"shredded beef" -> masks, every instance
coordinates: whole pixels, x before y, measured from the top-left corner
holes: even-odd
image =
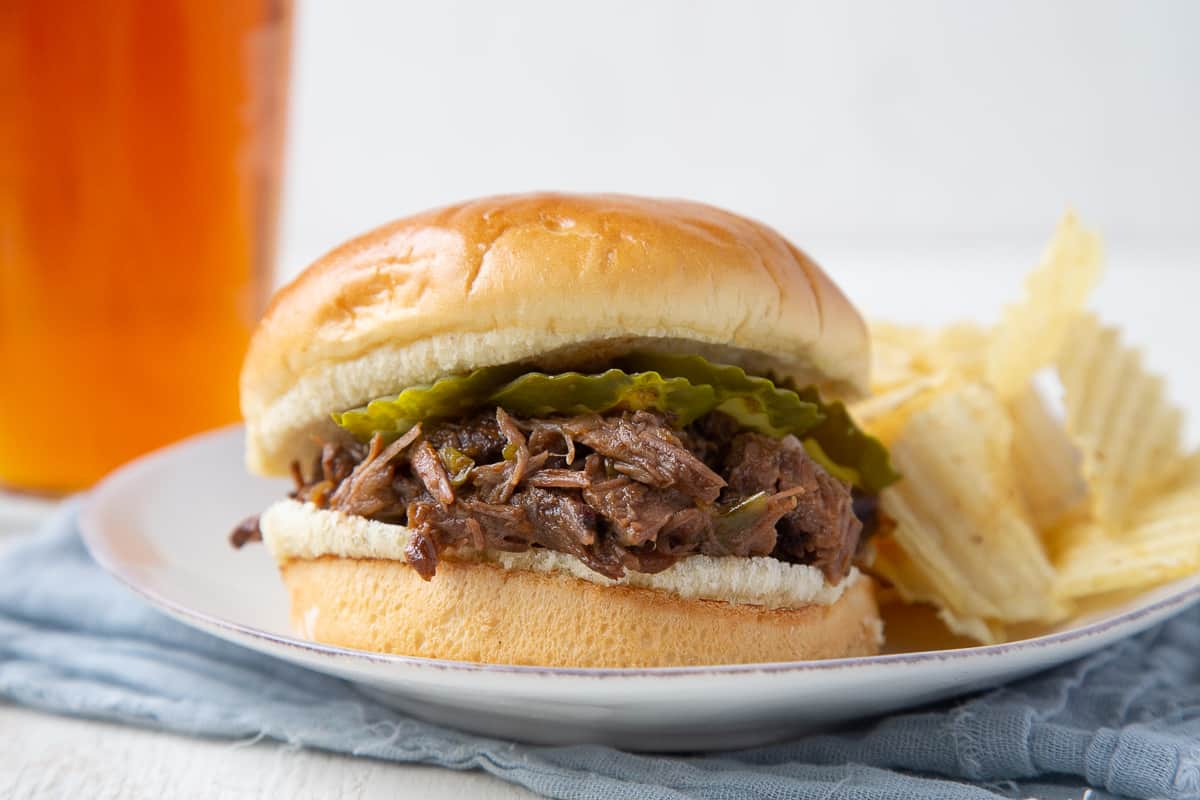
[[[590,455],[587,459],[585,470],[578,474],[587,484],[582,493],[585,502],[608,520],[619,544],[629,547],[635,547],[654,541],[660,531],[676,513],[692,506],[691,500],[685,493],[672,489],[659,489],[643,484],[623,475],[606,476],[600,455]]]
[[[397,499],[392,487],[394,471],[393,460],[421,436],[421,426],[417,425],[391,444],[385,447],[380,433],[375,435],[364,458],[329,497],[328,505],[333,509],[369,518],[395,504]],[[324,494],[306,496],[301,491],[301,498],[310,500],[320,507],[324,505]],[[330,483],[325,479],[321,483]]]
[[[320,467],[323,478],[337,485],[343,482],[352,472],[357,464],[362,460],[364,455],[360,448],[343,446],[331,443],[325,443],[322,448]]]
[[[851,493],[846,485],[830,475],[809,457],[802,444],[793,435],[777,440],[758,433],[746,432],[737,435],[731,442],[726,463],[730,489],[743,497],[760,491],[775,492],[794,487],[802,490],[796,496],[795,507],[783,516],[778,527],[779,538],[774,556],[784,560],[818,565],[832,581],[845,573],[857,548],[862,526],[854,512]]]
[[[679,434],[680,438],[691,452],[707,464],[720,464],[724,462],[725,454],[733,438],[739,431],[740,425],[734,417],[720,412],[714,412],[703,416]]]
[[[584,489],[590,486],[589,478],[583,471],[574,469],[556,468],[546,468],[533,473],[526,480],[527,485],[545,488],[569,488]]]
[[[517,426],[509,414],[499,407],[496,410],[496,419],[498,427],[506,442],[503,452],[507,468],[504,482],[496,487],[492,501],[502,503],[509,500],[529,468],[530,454],[525,435]]]
[[[664,417],[645,411],[638,411],[631,415],[611,416],[585,415],[561,421],[542,421],[540,425],[558,430],[608,459],[613,469],[641,483],[658,488],[674,488],[694,498],[711,503],[716,499],[725,483],[721,477],[685,447],[665,422]]]
[[[470,499],[461,499],[451,505],[444,507],[432,502],[419,501],[408,505],[407,521],[411,531],[411,538],[406,550],[406,558],[423,578],[430,579],[435,572],[439,554],[442,550],[465,543],[477,549],[490,548],[504,551],[517,552],[527,549],[533,542],[535,531],[523,509],[518,506],[488,503]]]
[[[627,571],[657,572],[690,555],[765,556],[818,566],[832,582],[846,575],[863,530],[855,509],[873,521],[876,508],[870,496],[856,495],[812,460],[795,436],[779,439],[740,430],[735,419],[715,411],[678,432],[664,415],[645,411],[519,420],[498,408],[467,420],[414,427],[389,445],[378,435],[367,445],[326,443],[307,481],[300,466],[294,464],[295,498],[344,512],[407,526],[412,534],[405,555],[423,579],[434,576],[442,553],[454,547],[518,552],[537,546],[569,554],[603,575],[617,579]],[[236,546],[255,538],[247,520],[232,537]],[[461,455],[472,460],[464,470]]]
[[[258,516],[253,516],[245,519],[236,526],[229,538],[232,546],[239,549],[249,542],[262,540],[262,535],[259,526],[259,520]]]
[[[610,542],[597,531],[598,514],[573,493],[530,487],[519,494],[515,500],[526,512],[535,529],[535,543],[540,546],[575,556],[592,569],[610,578],[620,578],[625,572],[619,548],[610,546]]]
[[[430,442],[437,450],[450,445],[481,465],[500,460],[505,441],[498,428],[494,412],[489,411],[481,414],[463,423],[442,423],[431,427],[427,435]]]
[[[438,454],[428,440],[423,440],[413,448],[409,461],[412,472],[419,478],[425,489],[440,505],[448,506],[455,502],[455,493],[448,474]]]

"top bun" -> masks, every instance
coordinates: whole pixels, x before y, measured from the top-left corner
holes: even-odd
[[[690,352],[804,385],[815,384],[830,395],[852,397],[866,390],[870,344],[864,321],[838,288],[809,258],[772,229],[742,217],[698,203],[617,195],[530,194],[492,197],[430,211],[379,227],[331,251],[276,294],[252,339],[241,377],[242,408],[247,424],[247,466],[262,474],[285,474],[291,460],[315,453],[314,436],[336,437],[330,415],[406,388],[479,367],[522,361],[549,371],[588,367],[633,349]]]

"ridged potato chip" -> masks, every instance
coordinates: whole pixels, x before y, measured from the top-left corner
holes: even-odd
[[[952,371],[957,375],[973,380],[981,379],[991,337],[989,329],[974,323],[958,323],[936,330],[879,322],[871,324],[873,356],[872,386],[875,392],[883,392],[931,375]]]
[[[941,329],[932,337],[931,343],[924,356],[933,368],[953,370],[958,376],[971,381],[981,381],[985,376],[990,345],[994,337],[990,329],[974,323],[956,323]]]
[[[849,406],[852,417],[866,430],[889,447],[911,414],[923,407],[926,402],[932,398],[934,393],[944,387],[950,379],[949,373],[942,372],[914,378],[885,391],[874,394]]]
[[[999,634],[999,623],[1054,619],[1065,612],[1052,594],[1055,572],[1022,503],[1013,468],[1013,426],[1006,407],[989,387],[971,383],[938,395],[922,410],[912,415],[892,447],[893,463],[906,479],[882,493],[881,507],[897,524],[890,537],[906,558],[889,558],[887,538],[878,544],[875,568],[908,600],[934,601],[944,612],[943,619],[956,632],[993,642]]]
[[[1038,267],[1028,276],[1024,300],[1007,308],[994,329],[967,323],[936,329],[875,323],[875,394],[852,408],[863,426],[891,447],[893,464],[905,478],[881,495],[881,510],[895,521],[895,529],[874,538],[872,571],[892,584],[891,593],[907,602],[929,604],[953,632],[987,643],[1030,634],[1074,612],[1200,570],[1200,452],[1185,457],[1181,444],[1182,413],[1168,402],[1162,381],[1146,371],[1138,354],[1084,308],[1100,273],[1100,242],[1068,213]],[[1047,367],[1055,370],[1063,391],[1064,414],[1054,413],[1038,386]]]
[[[1196,451],[1180,463],[1175,475],[1173,477],[1173,481],[1176,486],[1195,485],[1200,485],[1200,451]]]
[[[1057,368],[1064,391],[1066,432],[1083,453],[1083,475],[1088,484],[1094,519],[1111,530],[1119,530],[1130,522],[1134,511],[1178,473],[1183,456],[1181,444],[1182,414],[1167,399],[1162,379],[1147,372],[1137,351],[1125,345],[1116,329],[1103,326],[1092,314],[1081,316],[1071,327],[1066,345],[1057,358]]]
[[[1052,414],[1042,396],[1032,383],[1027,383],[1024,389],[1008,403],[1013,425],[1013,465],[1017,482],[1036,528],[1040,531],[1049,531],[1080,507],[1087,500],[1087,487],[1083,479],[1080,452],[1065,431],[1061,420]]]
[[[1076,525],[1069,535],[1070,546],[1058,558],[1060,572],[1056,590],[1062,598],[1073,598],[1147,586],[1171,580],[1200,570],[1200,485],[1193,475],[1147,504],[1132,520],[1127,528],[1112,532],[1092,520]]]
[[[872,354],[872,368],[871,375],[873,392],[881,393],[926,376],[929,371],[921,360],[921,355],[927,347],[930,336],[924,329],[884,322],[872,322],[870,326]]]
[[[1101,270],[1101,249],[1098,237],[1082,228],[1073,213],[1068,213],[1059,224],[1056,234],[1038,267],[1030,274],[1026,282],[1026,296],[1024,300],[1007,308],[991,342],[986,358],[986,381],[1006,399],[1019,395],[1036,371],[1052,363],[1062,348],[1074,320],[1083,310],[1087,298],[1099,279]]]
[[[881,604],[900,598],[906,604],[920,604],[929,606],[950,632],[984,643],[992,643],[1004,640],[1005,629],[1002,623],[977,617],[961,616],[946,608],[942,600],[942,594],[937,585],[930,580],[930,573],[917,564],[893,536],[878,537],[875,543],[872,572],[885,578],[891,586],[880,591]]]

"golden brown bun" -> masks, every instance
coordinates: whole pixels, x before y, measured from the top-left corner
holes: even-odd
[[[247,459],[252,471],[285,475],[289,461],[312,454],[312,435],[335,436],[328,414],[447,375],[495,364],[525,361],[543,368],[569,368],[638,348],[676,349],[819,386],[836,395],[851,396],[866,389],[869,357],[867,328],[853,306],[821,270],[792,244],[764,225],[709,206],[690,202],[611,195],[536,194],[487,198],[424,213],[380,227],[327,254],[276,295],[252,340],[241,377],[242,405],[248,428]]]
[[[328,557],[287,562],[280,567],[291,597],[292,627],[314,641],[372,651],[473,662],[574,667],[648,667],[791,661],[874,654],[879,650],[881,625],[870,579],[864,577],[850,585],[837,603],[781,611],[705,600],[684,600],[664,592],[620,586],[606,587],[564,575],[504,570],[493,565],[442,561],[434,578],[426,583],[406,564],[393,561]]]

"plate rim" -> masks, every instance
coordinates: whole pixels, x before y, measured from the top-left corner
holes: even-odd
[[[928,650],[817,660],[664,667],[557,667],[487,663],[381,653],[309,641],[293,636],[279,634],[209,613],[175,601],[138,582],[134,576],[124,571],[117,558],[110,561],[99,516],[106,497],[160,461],[197,444],[244,432],[244,424],[236,423],[193,435],[133,459],[108,474],[88,492],[78,513],[78,523],[84,546],[99,566],[125,587],[173,617],[213,635],[209,629],[218,628],[238,635],[238,639],[261,639],[276,645],[338,659],[462,673],[515,674],[547,678],[583,678],[690,677],[870,669],[889,665],[986,659],[1024,650],[1037,650],[1100,636],[1116,628],[1173,610],[1177,613],[1200,599],[1200,572],[1187,576],[1193,583],[1150,604],[1076,627],[1017,641],[944,650]]]

